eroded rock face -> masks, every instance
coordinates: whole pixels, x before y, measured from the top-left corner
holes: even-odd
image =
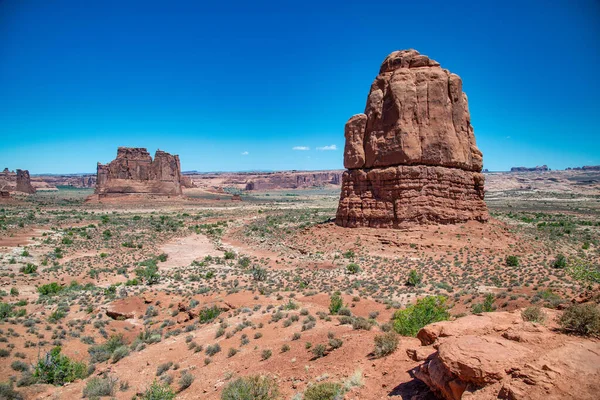
[[[32,194],[36,192],[35,188],[31,184],[30,174],[28,170],[24,170],[16,169],[16,189],[14,190],[25,193]]]
[[[338,225],[349,227],[363,226],[392,228],[417,223],[452,223],[473,220],[485,221],[489,217],[484,201],[484,178],[482,174],[482,154],[477,147],[468,109],[467,97],[462,91],[462,82],[459,76],[441,68],[439,64],[414,50],[392,52],[384,61],[379,73],[371,87],[364,114],[357,114],[350,118],[345,127],[344,165],[348,170],[343,174],[341,195],[336,221]]]
[[[160,150],[156,150],[154,161],[145,148],[135,148],[119,147],[117,158],[110,163],[105,165],[98,163],[95,193],[99,195],[114,194],[146,194],[169,195],[182,195],[180,158]]]
[[[418,335],[423,347],[407,350],[408,355],[422,354],[427,357],[424,362],[412,371],[415,377],[425,383],[441,398],[449,400],[458,400],[466,398],[481,399],[556,399],[567,398],[590,399],[596,398],[600,385],[600,344],[597,340],[574,337],[559,333],[554,329],[538,324],[523,321],[519,311],[510,312],[497,312],[472,315],[455,320],[431,324],[422,329]],[[548,322],[556,319],[558,312],[554,310],[546,310]]]

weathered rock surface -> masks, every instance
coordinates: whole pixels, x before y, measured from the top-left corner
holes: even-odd
[[[435,323],[424,328],[417,334],[424,347],[406,350],[409,355],[433,353],[419,366],[413,370],[414,376],[425,383],[442,398],[452,400],[468,398],[479,399],[558,399],[567,398],[590,399],[596,398],[600,385],[600,344],[597,340],[574,337],[559,333],[545,326],[523,321],[519,311],[511,312],[498,312],[467,316],[454,321]],[[549,315],[547,321],[552,321],[557,311],[545,310]]]
[[[385,59],[369,93],[365,113],[352,116],[345,126],[344,166],[348,169],[342,177],[342,191],[336,221],[338,225],[349,227],[378,227],[393,228],[416,223],[452,223],[473,220],[485,221],[488,217],[487,208],[484,202],[484,178],[482,174],[482,154],[477,147],[468,109],[467,97],[462,91],[461,77],[441,68],[439,64],[414,50],[405,50],[392,53]]]
[[[16,169],[16,189],[14,190],[25,193],[32,194],[36,192],[35,188],[31,184],[31,180],[30,175],[28,170],[24,170]]]
[[[117,158],[110,163],[105,165],[98,163],[95,193],[101,196],[109,194],[144,194],[167,195],[182,195],[180,158],[160,150],[156,150],[154,161],[145,148],[133,148],[119,147]]]

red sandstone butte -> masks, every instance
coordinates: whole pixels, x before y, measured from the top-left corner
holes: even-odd
[[[459,76],[441,68],[439,63],[413,50],[392,52],[384,61],[376,78],[371,87],[364,114],[357,114],[350,118],[345,127],[344,165],[347,169],[342,176],[342,189],[336,220],[337,225],[348,227],[398,228],[415,224],[464,222],[470,220],[487,221],[488,213],[484,198],[484,177],[481,173],[483,162],[482,154],[477,147],[468,109],[467,96],[462,90],[462,82]]]
[[[95,193],[101,196],[115,194],[143,194],[166,195],[182,195],[180,161],[178,155],[172,155],[161,150],[157,150],[153,159],[145,148],[135,148],[119,147],[116,159],[105,165],[98,163]]]

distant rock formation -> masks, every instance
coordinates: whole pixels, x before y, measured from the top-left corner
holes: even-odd
[[[600,171],[600,165],[595,165],[597,166],[587,166],[570,168],[566,168],[566,170],[574,170],[593,171]]]
[[[529,167],[513,167],[511,168],[511,172],[534,172],[549,171],[549,169],[547,165],[541,165],[543,166]]]
[[[484,200],[484,178],[482,174],[482,154],[477,147],[468,109],[467,98],[462,91],[462,82],[459,76],[441,68],[439,64],[414,50],[395,51],[385,59],[371,88],[364,113],[350,117],[345,128],[344,166],[348,169],[343,175],[341,196],[336,218],[336,224],[346,227],[367,227],[392,228],[418,223],[453,223],[471,220],[485,221],[489,218]]]
[[[35,193],[36,189],[31,185],[31,180],[30,175],[28,170],[24,170],[16,169],[16,189],[14,190],[21,192],[31,194]]]
[[[196,187],[192,179],[188,176],[182,175],[181,178],[181,185],[185,188],[194,188]]]
[[[339,185],[341,180],[342,171],[317,171],[313,172],[305,171],[291,171],[285,172],[268,173],[252,176],[251,180],[247,181],[245,188],[246,191],[259,190],[294,189],[304,189],[318,187],[323,187],[329,185]]]
[[[182,195],[180,158],[160,150],[156,150],[154,161],[145,148],[135,148],[119,147],[116,159],[105,165],[98,163],[95,193],[101,196],[109,194],[144,194],[167,195]]]

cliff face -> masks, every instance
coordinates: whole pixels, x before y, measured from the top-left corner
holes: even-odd
[[[154,161],[145,148],[133,148],[119,147],[116,159],[105,165],[98,163],[95,193],[100,195],[113,194],[137,194],[182,195],[181,182],[181,171],[179,157],[160,150],[156,150]]]
[[[246,183],[245,190],[263,190],[286,189],[303,189],[315,187],[322,187],[328,185],[340,185],[342,171],[320,171],[318,172],[279,172],[254,176]]]
[[[345,127],[344,165],[348,170],[343,174],[341,195],[336,221],[338,225],[350,227],[366,226],[391,228],[414,223],[454,223],[473,219],[483,221],[489,217],[484,201],[484,178],[482,174],[482,154],[477,147],[468,109],[467,97],[462,91],[462,82],[459,76],[441,68],[439,64],[414,50],[392,52],[384,61],[370,91],[364,113],[351,117]]]

